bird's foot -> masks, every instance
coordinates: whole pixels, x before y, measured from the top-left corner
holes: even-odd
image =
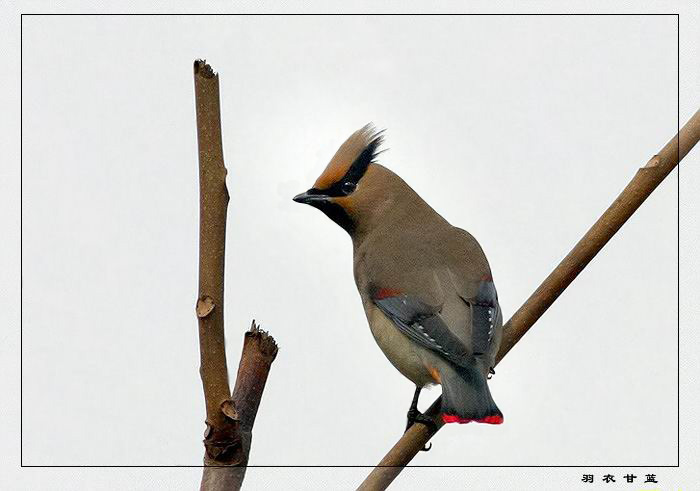
[[[416,409],[410,409],[407,414],[407,422],[406,431],[415,423],[419,423],[423,424],[428,427],[431,432],[437,431],[437,426],[433,420],[433,419],[427,416]]]
[[[424,425],[428,428],[431,433],[437,432],[437,426],[433,420],[429,417],[420,412],[416,409],[410,409],[407,414],[407,421],[406,432],[414,423],[420,423]],[[429,451],[432,446],[432,442],[428,446],[424,446],[420,451]]]

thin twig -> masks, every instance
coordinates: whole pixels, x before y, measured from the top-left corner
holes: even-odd
[[[605,212],[504,326],[504,336],[496,361],[500,361],[571,283],[664,179],[690,151],[700,138],[700,109],[691,118],[681,130],[664,148],[639,170],[630,182]],[[441,401],[439,397],[425,413],[434,420],[437,429],[431,433],[425,425],[419,424],[413,425],[400,439],[372,471],[358,489],[363,490],[382,490],[387,488],[403,469],[444,424],[439,416]]]

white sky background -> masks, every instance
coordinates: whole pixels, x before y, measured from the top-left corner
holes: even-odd
[[[388,132],[380,162],[398,173],[445,218],[477,236],[489,259],[507,320],[648,159],[677,131],[676,17],[25,17],[23,28],[23,339],[24,465],[200,465],[204,412],[194,303],[197,295],[198,185],[192,61],[205,57],[220,74],[224,148],[230,196],[226,272],[226,326],[230,374],[235,374],[244,332],[255,317],[282,346],[271,372],[257,419],[250,461],[253,465],[375,465],[402,433],[413,388],[386,360],[371,336],[352,277],[351,245],[347,234],[316,210],[291,202],[291,196],[308,188],[349,133],[371,120]],[[415,465],[674,465],[677,461],[677,187],[675,171],[498,367],[490,387],[506,419],[503,425],[448,425],[433,440],[433,449],[416,457]],[[284,470],[252,469],[245,484],[281,488]],[[351,475],[347,486],[357,484],[368,468],[326,472]],[[439,388],[422,393],[421,409],[439,395]],[[418,469],[404,473],[396,482],[408,488]],[[682,123],[693,113],[692,100],[681,114]],[[578,482],[581,473],[572,469],[565,482]],[[184,482],[197,486],[198,468]],[[323,476],[306,484],[324,488]]]

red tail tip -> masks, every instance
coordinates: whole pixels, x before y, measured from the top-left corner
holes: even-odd
[[[464,424],[472,422],[491,424],[502,424],[504,420],[503,416],[499,415],[491,415],[480,419],[462,418],[458,416],[444,413],[441,415],[444,423],[455,423]]]

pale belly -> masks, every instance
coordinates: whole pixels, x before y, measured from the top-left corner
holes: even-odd
[[[371,306],[367,313],[371,331],[381,350],[398,371],[418,386],[422,387],[436,382],[427,367],[433,355],[423,348],[412,343],[405,335],[401,333],[391,320],[386,317],[377,307]]]

